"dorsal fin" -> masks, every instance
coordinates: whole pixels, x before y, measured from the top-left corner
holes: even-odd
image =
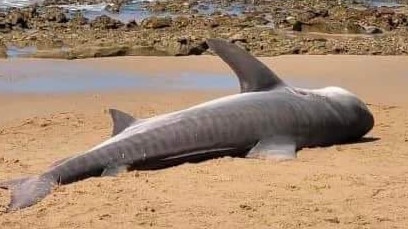
[[[265,91],[273,89],[279,86],[284,84],[280,78],[274,73],[265,65],[249,53],[236,45],[222,39],[207,39],[207,44],[222,60],[228,64],[235,73],[239,79],[242,93],[246,92]]]
[[[113,123],[113,129],[112,136],[114,136],[121,132],[128,127],[137,120],[130,115],[126,113],[116,109],[109,109],[109,112],[111,116]]]

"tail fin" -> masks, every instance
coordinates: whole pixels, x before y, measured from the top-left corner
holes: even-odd
[[[55,183],[51,177],[43,176],[37,177],[29,177],[23,178],[7,181],[0,183],[0,188],[7,189],[11,190],[11,201],[7,208],[7,212],[8,212],[28,207],[33,205],[44,198],[50,193],[52,188]]]

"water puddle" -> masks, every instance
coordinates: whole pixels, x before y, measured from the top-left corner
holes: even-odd
[[[81,12],[86,19],[92,20],[99,16],[106,15],[110,17],[123,22],[126,23],[132,20],[139,22],[148,17],[154,15],[141,7],[142,2],[136,1],[122,6],[119,13],[113,13],[106,10],[107,4],[103,3],[92,5],[81,5],[77,4],[73,5],[60,5],[58,6],[65,9],[68,11],[67,14],[68,17],[73,17],[77,12]]]
[[[365,4],[369,6],[378,7],[397,7],[404,6],[403,4],[399,4],[401,3],[397,0],[359,0],[358,2]]]
[[[13,7],[24,7],[32,5],[36,3],[40,3],[43,1],[41,0],[0,0],[0,9],[5,9]]]
[[[218,4],[209,3],[205,3],[203,4],[199,4],[195,6],[192,7],[192,9],[197,11],[198,14],[209,15],[218,12],[225,14],[234,15],[240,15],[245,11],[246,11],[250,8],[251,8],[250,4],[236,3],[231,3],[227,6],[222,6]]]
[[[36,47],[32,46],[29,46],[21,48],[16,46],[10,46],[8,47],[7,48],[7,52],[6,50],[7,56],[8,58],[12,58],[25,57],[30,55],[31,54],[35,53],[37,51]]]
[[[90,65],[75,61],[57,60],[26,60],[22,61],[14,60],[10,60],[1,63],[0,72],[0,92],[27,93],[70,93],[92,91],[103,91],[129,89],[162,89],[166,90],[181,89],[208,90],[214,89],[218,90],[239,89],[239,84],[237,79],[233,74],[193,72],[182,72],[176,73],[170,76],[166,73],[132,73],[116,69],[116,70],[98,69]],[[310,88],[316,86],[316,82],[294,80],[284,79],[290,84],[296,86]]]

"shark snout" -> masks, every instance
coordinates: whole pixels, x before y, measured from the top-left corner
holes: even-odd
[[[354,132],[359,136],[355,136],[359,138],[361,137],[368,133],[373,127],[375,122],[374,116],[373,115],[369,109],[365,104],[361,102],[354,110],[355,110],[357,119],[356,118],[355,127],[353,127],[357,130]]]
[[[365,129],[363,131],[366,133],[368,133],[373,127],[375,123],[374,117],[373,115],[367,107],[365,108],[361,115],[361,120],[363,120],[364,125]]]

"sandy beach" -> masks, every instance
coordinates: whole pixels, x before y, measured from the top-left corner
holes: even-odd
[[[35,206],[14,213],[0,213],[0,228],[252,228],[408,228],[408,56],[289,56],[260,58],[283,79],[298,86],[316,87],[336,85],[346,88],[366,101],[375,117],[375,127],[367,136],[373,140],[359,143],[301,150],[296,160],[278,163],[269,161],[226,157],[196,164],[190,163],[162,170],[148,171],[135,171],[121,174],[117,177],[94,178],[55,188],[54,192]],[[213,88],[153,89],[133,88],[58,93],[54,92],[14,92],[0,91],[0,180],[36,174],[44,170],[54,161],[88,149],[110,136],[112,125],[106,110],[112,106],[141,118],[186,108],[195,104],[238,92],[238,87]],[[21,69],[28,65],[43,66],[68,63],[77,67],[86,66],[102,72],[117,72],[128,75],[156,75],[156,80],[176,79],[182,72],[214,74],[234,80],[231,70],[218,57],[210,56],[188,57],[123,57],[77,60],[12,59],[0,60],[0,80],[23,80],[31,77],[28,70]],[[0,189],[0,210],[4,210],[9,200],[8,192]]]

